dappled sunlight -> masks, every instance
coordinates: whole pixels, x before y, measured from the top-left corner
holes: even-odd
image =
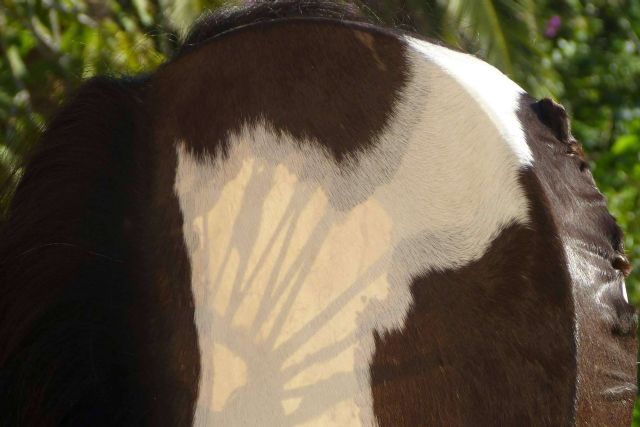
[[[368,356],[371,344],[371,326],[364,313],[372,300],[385,300],[388,295],[387,271],[390,259],[392,223],[384,209],[372,198],[343,214],[334,210],[321,186],[301,181],[284,164],[274,165],[255,158],[245,158],[232,178],[219,189],[212,205],[203,204],[190,224],[198,245],[192,253],[193,288],[202,357],[199,406],[196,417],[197,422],[258,424],[262,425],[347,424],[360,423],[359,405],[370,400],[368,384]]]

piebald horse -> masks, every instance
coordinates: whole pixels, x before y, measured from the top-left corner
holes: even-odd
[[[0,239],[0,422],[9,425],[334,426],[629,425],[636,392],[636,315],[625,294],[624,275],[628,270],[620,229],[608,211],[561,106],[548,99],[535,100],[498,70],[472,56],[393,30],[377,27],[345,9],[322,2],[263,3],[206,17],[196,25],[175,57],[150,75],[130,79],[95,78],[85,83],[49,124],[25,170]]]

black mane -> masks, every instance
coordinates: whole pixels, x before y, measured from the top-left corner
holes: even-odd
[[[182,46],[178,51],[178,56],[192,51],[208,41],[235,30],[252,25],[296,19],[344,21],[363,23],[371,23],[370,19],[361,13],[360,9],[355,4],[337,3],[331,1],[287,0],[280,1],[260,1],[247,6],[226,8],[221,10],[204,14],[191,28]]]

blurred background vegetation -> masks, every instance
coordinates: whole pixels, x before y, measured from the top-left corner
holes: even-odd
[[[626,232],[626,249],[636,268],[627,281],[631,301],[640,307],[640,94],[640,0],[369,0],[359,6],[377,21],[416,31],[483,58],[503,71],[536,97],[550,96],[565,105],[572,115],[574,135],[585,145],[598,186],[608,197],[610,209]],[[0,0],[0,222],[5,214],[12,191],[20,177],[23,166],[47,120],[65,98],[85,79],[98,74],[122,75],[151,71],[173,54],[189,25],[204,11],[237,4],[242,1],[189,0]],[[633,424],[640,426],[640,405],[636,405]]]

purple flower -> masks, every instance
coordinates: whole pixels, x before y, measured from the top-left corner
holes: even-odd
[[[547,23],[546,30],[545,28],[544,35],[546,37],[552,39],[556,37],[559,30],[561,26],[561,20],[560,16],[556,15],[552,15],[554,16],[551,16]]]

